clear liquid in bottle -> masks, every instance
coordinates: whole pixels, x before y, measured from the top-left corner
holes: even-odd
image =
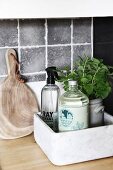
[[[50,85],[45,85],[43,89],[42,90],[41,97],[42,95],[41,99],[42,97],[41,104],[42,102],[41,107],[41,114],[43,119],[48,125],[50,127],[55,131],[59,130],[58,129],[58,101],[59,91],[59,87],[56,85],[48,84]]]
[[[58,127],[60,132],[66,131],[77,130],[88,128],[89,120],[89,101],[88,97],[80,91],[78,89],[77,82],[72,80],[70,81],[69,82],[69,90],[62,95],[59,100],[59,114],[58,118],[59,120]]]

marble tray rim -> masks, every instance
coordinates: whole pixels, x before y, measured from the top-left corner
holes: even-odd
[[[39,117],[38,118],[43,124],[51,133],[56,134],[56,135],[66,133],[64,134],[71,133],[79,133],[80,131],[84,132],[82,131],[91,131],[93,129],[101,128],[111,126],[113,126],[113,116],[110,114],[106,112],[104,112],[104,120],[106,120],[105,124],[106,122],[106,124],[102,126],[92,127],[87,128],[85,129],[73,131],[61,132],[56,132],[51,129],[41,118],[40,115],[42,114],[39,112],[34,114],[36,115],[35,116]]]

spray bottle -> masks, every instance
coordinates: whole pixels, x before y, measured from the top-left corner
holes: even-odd
[[[55,131],[59,130],[58,129],[58,102],[59,92],[59,88],[55,83],[55,78],[58,78],[58,75],[56,71],[56,67],[49,67],[45,69],[47,73],[48,77],[47,78],[46,85],[42,88],[41,95],[41,115],[43,120],[47,123],[49,127],[53,129]]]

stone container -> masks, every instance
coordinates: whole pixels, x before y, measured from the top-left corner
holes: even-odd
[[[64,132],[56,133],[44,122],[43,121],[38,114],[34,114],[34,137],[37,143],[46,155],[48,158],[53,164],[61,166],[61,165],[65,165],[82,162],[92,160],[108,157],[113,156],[113,116],[110,115],[106,113],[104,113],[104,126],[95,127],[76,131]]]

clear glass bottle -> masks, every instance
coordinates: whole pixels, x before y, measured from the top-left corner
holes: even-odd
[[[41,114],[42,118],[48,125],[50,127],[55,131],[59,130],[58,129],[58,106],[59,90],[60,90],[58,86],[55,83],[55,77],[57,74],[55,70],[55,67],[48,67],[46,70],[48,75],[47,82],[47,84],[42,88],[41,95]]]
[[[62,95],[59,99],[59,109],[58,124],[59,132],[75,130],[79,130],[81,129],[88,128],[89,120],[89,113],[88,115],[89,109],[89,101],[88,97],[79,90],[78,91],[77,81],[71,80],[69,80],[69,90]]]

